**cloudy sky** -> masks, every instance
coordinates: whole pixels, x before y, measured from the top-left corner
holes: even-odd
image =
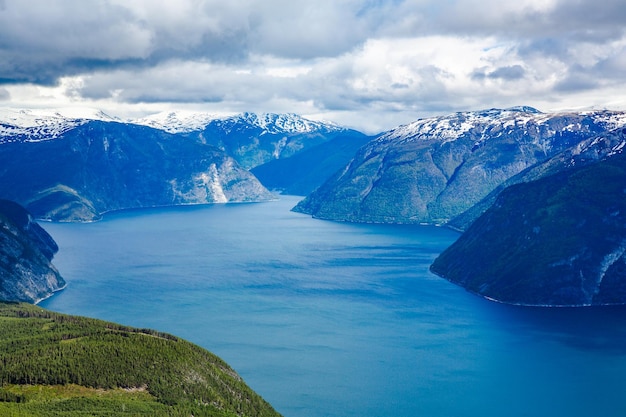
[[[427,116],[483,108],[530,105],[545,111],[587,108],[626,109],[626,4],[621,0],[129,0],[0,0],[0,107],[27,108],[81,106],[98,108],[119,117],[140,117],[150,113],[174,109],[216,112],[293,112],[317,119],[325,119],[373,133]]]

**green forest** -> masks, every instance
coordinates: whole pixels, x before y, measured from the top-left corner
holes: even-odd
[[[259,396],[220,358],[201,348],[177,337],[147,329],[138,329],[93,319],[60,314],[29,304],[0,302],[0,415],[5,416],[194,416],[279,416],[277,412]]]

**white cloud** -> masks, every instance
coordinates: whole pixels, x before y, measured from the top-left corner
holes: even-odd
[[[294,2],[289,0],[176,0],[95,0],[88,2],[76,0],[5,0],[0,6],[0,98],[14,107],[80,105],[96,106],[121,116],[175,108],[215,111],[266,111],[295,112],[332,119],[373,133],[424,116],[459,110],[526,104],[544,109],[587,106],[624,106],[623,84],[626,77],[626,9],[620,0],[523,0],[512,2],[493,0],[326,0]]]

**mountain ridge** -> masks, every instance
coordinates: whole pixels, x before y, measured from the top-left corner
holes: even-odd
[[[513,304],[543,306],[576,306],[626,304],[626,172],[626,155],[623,151],[626,140],[626,128],[621,128],[588,140],[575,149],[564,152],[543,163],[496,194],[494,203],[472,222],[458,240],[438,256],[430,268],[433,272],[464,287],[470,291],[493,300]]]
[[[507,109],[490,109],[481,111],[456,113],[445,116],[421,119],[382,134],[361,148],[349,164],[296,206],[293,210],[324,219],[356,222],[445,224],[473,206],[503,182],[522,171],[596,134],[626,124],[626,112],[598,111],[571,113],[542,113],[535,109],[523,106]]]
[[[239,166],[233,159],[217,148],[192,139],[148,127],[109,121],[90,120],[62,134],[53,140],[4,143],[0,147],[0,163],[3,167],[0,177],[0,196],[16,201],[23,205],[38,219],[66,221],[91,221],[99,219],[104,212],[120,209],[188,204],[265,201],[275,198],[253,175]]]
[[[215,113],[196,111],[166,111],[150,114],[144,117],[124,119],[109,115],[101,110],[90,108],[44,109],[28,109],[0,108],[0,144],[4,138],[17,136],[30,141],[54,139],[71,129],[91,121],[116,122],[150,127],[173,134],[199,132],[205,129],[210,123],[215,122],[234,125],[240,123],[244,123],[255,126],[270,133],[309,133],[315,131],[324,131],[328,132],[346,129],[332,122],[311,120],[293,113],[254,113],[250,112],[234,113]]]

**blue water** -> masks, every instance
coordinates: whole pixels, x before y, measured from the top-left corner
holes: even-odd
[[[626,308],[565,309],[535,309],[507,306],[483,300],[428,272],[428,265],[459,235],[444,228],[412,226],[359,225],[322,221],[288,211],[298,201],[293,197],[282,197],[280,202],[157,209],[117,212],[94,224],[44,224],[61,247],[54,262],[68,282],[68,288],[40,304],[46,308],[169,332],[197,343],[222,357],[242,375],[247,383],[286,417],[367,416],[386,417],[419,416],[481,417],[520,416],[626,416]]]

